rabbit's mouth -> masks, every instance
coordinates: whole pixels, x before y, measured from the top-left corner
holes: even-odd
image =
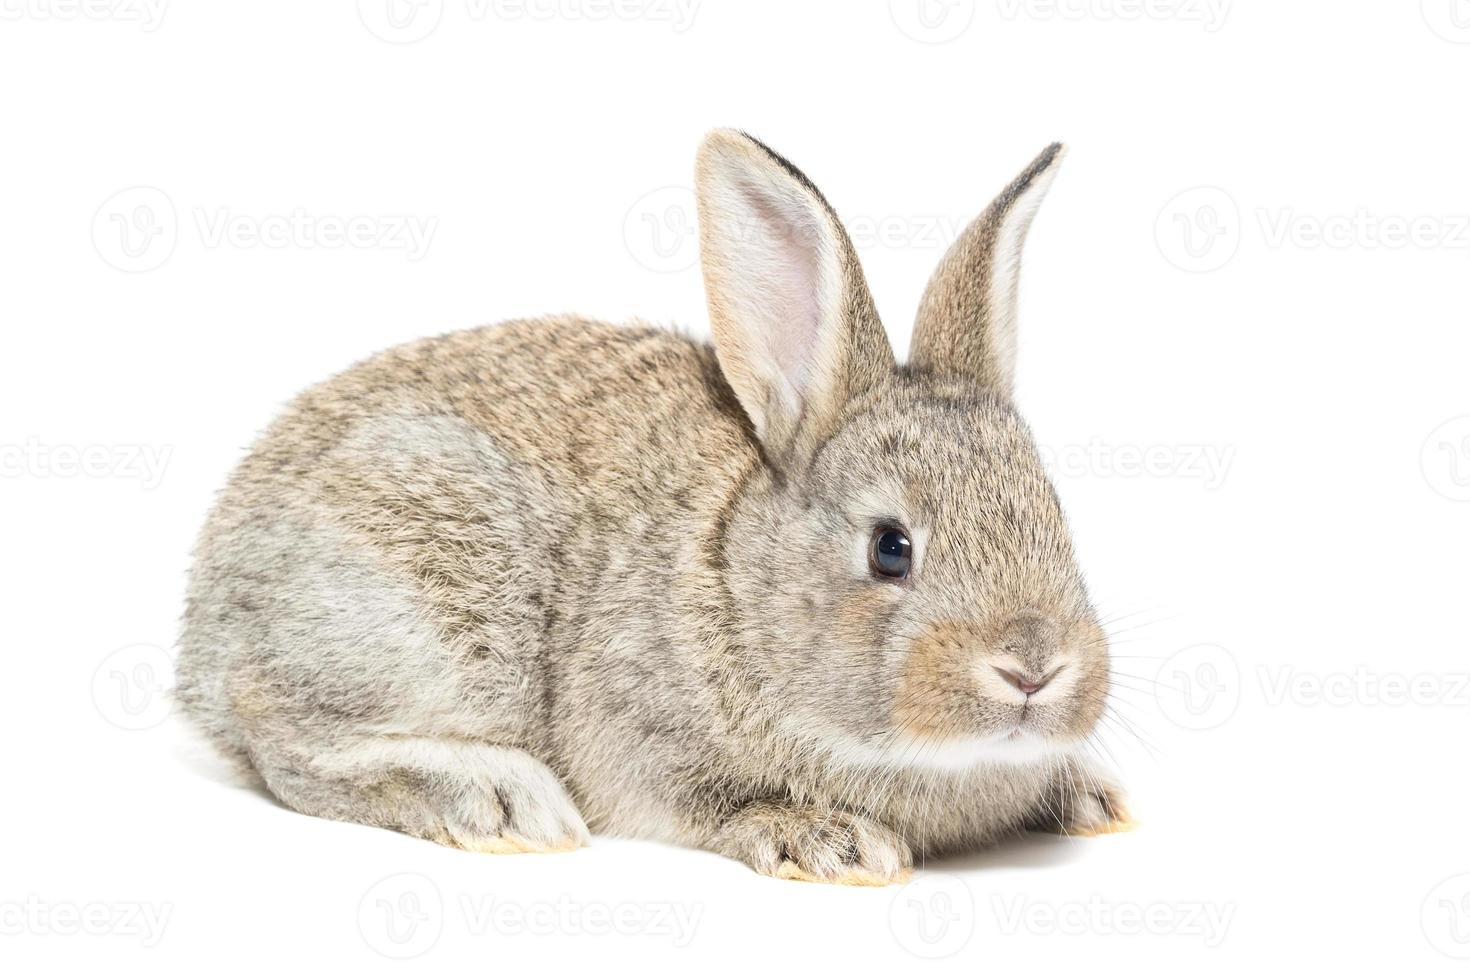
[[[966,757],[973,761],[992,759],[1031,761],[1038,757],[1069,751],[1090,733],[1096,721],[1094,706],[1106,693],[1097,689],[1095,658],[1085,650],[1065,644],[1050,645],[1041,655],[1028,655],[1024,649],[974,642],[973,634],[946,627],[924,636],[910,648],[893,695],[892,726],[909,745],[945,746],[944,755]]]

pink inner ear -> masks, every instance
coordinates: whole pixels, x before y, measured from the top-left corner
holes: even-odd
[[[753,217],[749,228],[741,229],[747,272],[758,280],[748,285],[761,309],[759,320],[749,325],[765,352],[799,399],[804,397],[821,340],[820,263],[821,235],[808,201],[788,197],[769,187],[744,184],[740,191]]]

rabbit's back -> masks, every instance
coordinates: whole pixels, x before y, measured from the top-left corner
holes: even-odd
[[[303,394],[257,443],[222,493],[197,547],[182,635],[177,695],[188,713],[221,744],[252,759],[275,747],[366,732],[471,738],[524,749],[550,762],[563,753],[565,723],[589,712],[552,712],[558,698],[611,697],[605,654],[579,654],[616,647],[617,615],[657,633],[659,617],[682,615],[666,601],[670,582],[707,566],[710,528],[754,457],[745,423],[708,346],[658,328],[613,326],[569,318],[508,323],[417,342],[384,352]],[[644,684],[652,665],[645,662],[630,682]]]

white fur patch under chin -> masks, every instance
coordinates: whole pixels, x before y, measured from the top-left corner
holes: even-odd
[[[937,771],[956,771],[991,766],[1032,766],[1067,753],[1069,748],[1030,733],[950,739],[939,741],[908,737],[868,741],[829,730],[819,733],[823,746],[839,766],[853,768],[898,768]]]

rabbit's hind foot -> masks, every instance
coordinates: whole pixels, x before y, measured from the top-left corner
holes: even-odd
[[[469,851],[495,854],[568,851],[586,844],[590,838],[584,820],[561,783],[548,767],[523,750],[456,739],[373,735],[313,752],[297,746],[278,752],[251,750],[252,758],[270,790],[285,804],[305,814],[387,828]]]

